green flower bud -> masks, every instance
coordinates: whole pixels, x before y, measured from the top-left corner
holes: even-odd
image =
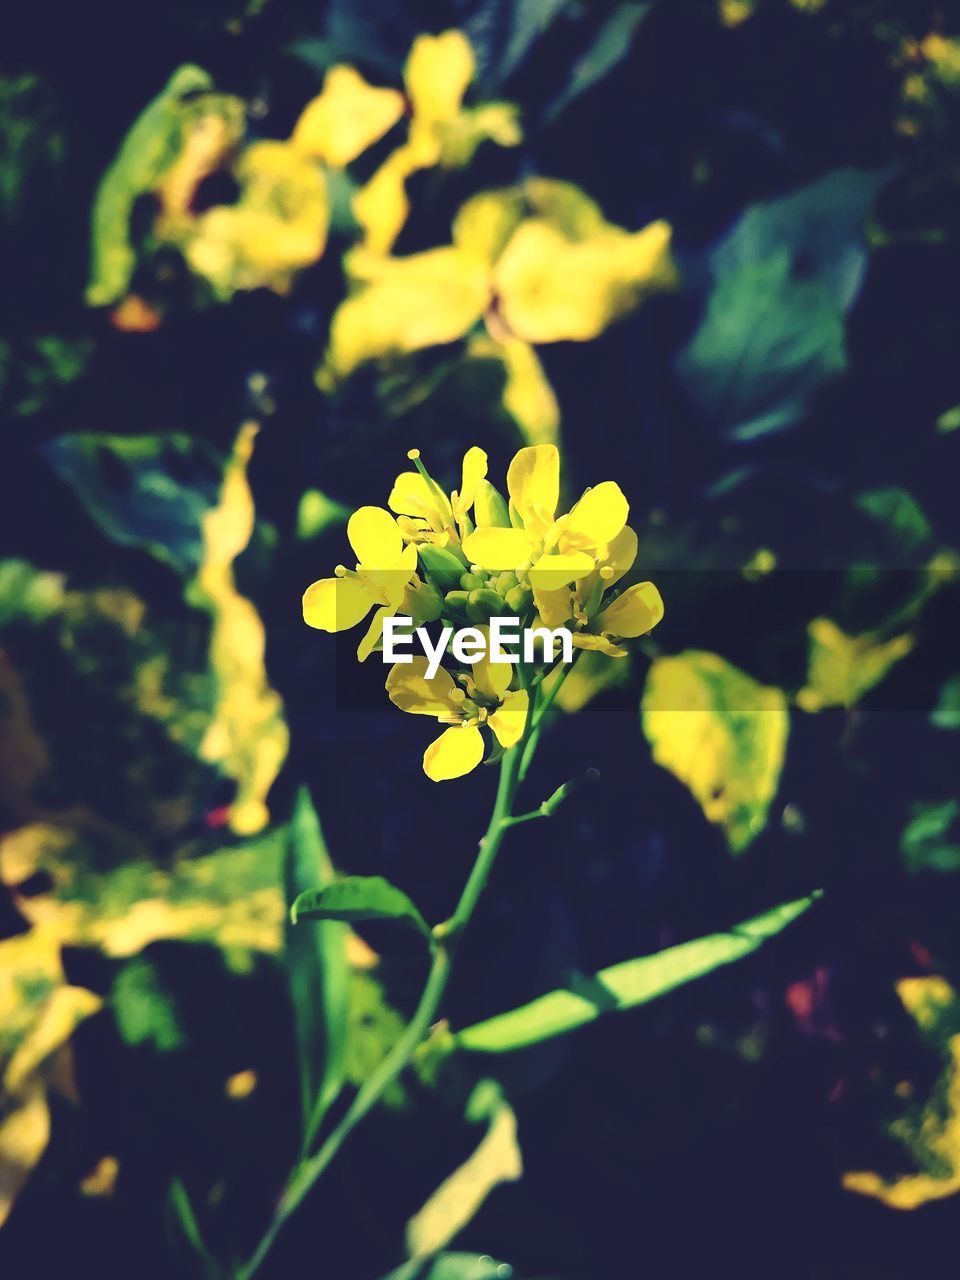
[[[525,528],[523,519],[519,513],[511,500],[509,504],[509,509],[508,513],[510,525],[515,528],[521,529]]]
[[[449,549],[426,543],[418,546],[420,560],[425,570],[442,591],[446,591],[457,588],[466,563]]]
[[[510,527],[510,517],[506,502],[492,483],[482,478],[477,488],[474,506],[474,516],[477,527]]]
[[[460,590],[453,590],[446,593],[443,604],[443,616],[455,622],[462,622],[468,619],[469,592]]]
[[[496,578],[495,583],[492,584],[499,593],[505,597],[509,591],[518,585],[518,579],[516,573],[512,571],[504,571]]]
[[[470,620],[479,625],[487,624],[492,616],[502,616],[504,606],[504,600],[497,592],[487,589],[479,589],[470,592],[467,612]]]
[[[486,581],[482,576],[468,572],[461,575],[459,582],[460,587],[465,591],[470,592],[482,588],[486,585]]]
[[[509,590],[505,598],[505,602],[510,612],[519,617],[524,616],[531,609],[533,602],[533,594],[529,587],[523,586],[517,586]]]

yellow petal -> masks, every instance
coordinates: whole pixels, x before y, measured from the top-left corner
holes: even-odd
[[[380,642],[383,631],[383,621],[385,617],[392,614],[394,606],[382,606],[375,611],[369,627],[358,647],[357,652],[358,661],[363,662],[372,654]]]
[[[464,455],[462,467],[462,482],[455,506],[455,514],[458,521],[469,512],[475,502],[478,485],[487,475],[488,460],[486,452],[474,445]]]
[[[526,723],[528,708],[528,695],[526,690],[516,690],[506,694],[499,709],[489,716],[488,722],[503,749],[514,747],[522,737]]]
[[[437,531],[452,522],[452,510],[444,495],[430,484],[419,472],[402,472],[395,482],[388,499],[388,505],[395,513],[423,518]]]
[[[465,93],[475,74],[475,59],[470,43],[461,31],[450,30],[438,35],[421,35],[415,39],[404,69],[404,79],[415,116],[420,116],[429,121],[451,121],[458,113]]]
[[[479,729],[472,725],[448,727],[427,749],[423,758],[423,770],[432,781],[448,780],[460,777],[470,772],[482,762],[484,751],[483,736]]]
[[[339,65],[330,68],[325,78],[322,92],[307,105],[294,128],[291,141],[298,150],[322,160],[333,167],[343,168],[384,135],[402,117],[404,109],[403,95],[394,89],[373,87],[352,67]]]
[[[549,592],[559,590],[571,582],[585,577],[594,571],[595,563],[592,557],[584,552],[574,552],[570,554],[542,555],[531,568],[529,575],[531,584],[534,588]]]
[[[302,599],[303,620],[311,627],[328,632],[336,632],[350,628],[362,620],[370,610],[373,600],[362,584],[355,578],[333,578],[316,581],[307,588]]]
[[[611,587],[623,577],[633,565],[636,558],[638,547],[638,539],[635,531],[626,525],[605,547],[598,548],[596,557],[599,567],[611,569],[613,574],[604,578],[607,588]]]
[[[454,220],[452,235],[456,246],[491,266],[497,259],[523,217],[525,204],[523,193],[518,187],[481,193],[462,204]]]
[[[514,457],[508,470],[507,482],[510,499],[525,525],[541,528],[548,526],[553,520],[559,496],[559,476],[560,462],[558,449],[552,443],[522,448]]]
[[[402,710],[414,714],[427,715],[436,718],[448,718],[459,714],[459,708],[463,700],[463,693],[455,684],[449,672],[442,668],[429,680],[426,674],[428,663],[423,655],[415,655],[410,663],[393,665],[387,678],[385,687],[391,701]]]
[[[398,559],[392,567],[375,569],[364,566],[359,576],[379,603],[389,605],[394,612],[400,607],[406,594],[407,588],[417,569],[417,550],[415,544],[411,543],[404,547]]]
[[[551,628],[563,625],[573,616],[574,608],[571,591],[566,586],[557,590],[543,590],[534,585],[533,592],[540,623]]]
[[[492,663],[489,658],[489,631],[487,627],[478,628],[484,634],[487,645],[487,652],[472,665],[472,677],[480,693],[488,698],[500,701],[508,690],[514,671],[513,665],[508,663]]]
[[[475,531],[464,539],[463,549],[469,561],[486,569],[498,571],[515,570],[529,561],[536,546],[535,540],[523,530],[485,527]]]
[[[362,363],[452,342],[464,336],[484,313],[490,290],[486,271],[475,259],[450,246],[403,258],[384,260],[376,278],[342,303],[333,318],[327,364],[327,377],[344,378]]]
[[[347,536],[359,564],[374,569],[389,569],[397,565],[404,547],[402,535],[394,517],[382,507],[364,506],[355,511],[348,521]]]
[[[596,651],[612,658],[623,658],[628,656],[627,650],[613,643],[608,637],[601,635],[596,635],[584,632],[573,632],[572,637],[572,642],[575,648],[587,651]]]
[[[522,140],[518,108],[514,103],[494,102],[460,110],[453,119],[429,125],[440,143],[440,164],[449,169],[465,167],[470,163],[480,145],[485,141],[492,141],[501,146],[517,146]]]
[[[558,544],[560,550],[565,552],[595,548],[608,543],[624,529],[629,512],[629,505],[618,484],[608,480],[587,491],[573,509],[564,525]]]
[[[618,598],[598,615],[595,621],[595,628],[616,637],[634,638],[644,635],[657,625],[664,615],[663,601],[656,586],[651,581],[632,585]]]

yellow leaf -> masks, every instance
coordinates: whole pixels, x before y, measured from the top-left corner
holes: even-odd
[[[642,701],[643,730],[651,744],[654,760],[687,784],[709,821],[722,827],[732,853],[741,853],[762,829],[776,792],[784,759],[789,723],[786,699],[781,689],[762,685],[715,654],[691,650],[674,657],[658,658],[650,667]]]
[[[257,430],[256,423],[242,426],[225,472],[219,505],[203,515],[204,560],[191,592],[211,613],[210,661],[217,681],[217,703],[199,752],[203,759],[219,764],[237,783],[237,794],[230,810],[230,828],[238,834],[247,835],[261,831],[270,817],[264,800],[286,757],[288,737],[281,699],[269,684],[264,663],[265,639],[263,624],[253,604],[236,590],[232,565],[251,537],[254,521],[253,501],[246,474]]]
[[[500,301],[500,313],[510,331],[533,344],[570,340],[585,341],[595,338],[617,319],[631,311],[650,292],[671,287],[677,279],[669,251],[671,228],[666,222],[656,222],[633,235],[613,226],[587,239],[573,242],[547,221],[538,218],[525,221],[514,234],[495,268],[495,289]]]
[[[833,706],[851,707],[870,689],[880,682],[892,667],[912,650],[914,643],[912,635],[904,634],[887,641],[881,641],[876,633],[866,633],[858,636],[848,635],[828,618],[816,618],[808,627],[809,645],[807,685],[797,695],[797,703],[803,710],[814,711]]]
[[[411,1257],[420,1258],[440,1252],[471,1221],[493,1189],[504,1182],[516,1181],[522,1176],[523,1168],[514,1112],[492,1081],[481,1081],[468,1102],[468,1118],[487,1120],[487,1130],[476,1149],[436,1190],[407,1226],[407,1248]]]
[[[960,1192],[960,1001],[951,986],[942,977],[934,976],[903,979],[896,984],[901,1002],[916,1022],[923,1038],[937,1047],[943,1059],[943,1067],[926,1102],[911,1107],[889,1126],[889,1131],[909,1155],[914,1171],[888,1177],[872,1171],[852,1171],[843,1176],[843,1186],[850,1191],[878,1199],[893,1209],[909,1210]]]
[[[237,204],[216,206],[203,213],[188,226],[183,251],[192,270],[207,279],[219,299],[229,299],[235,291],[265,287],[282,294],[289,290],[297,273],[320,258],[325,248],[329,217],[329,205],[325,178],[316,162],[288,143],[268,139],[251,145],[243,153],[234,170],[242,192]]]
[[[340,65],[330,68],[325,78],[322,92],[307,105],[294,128],[291,141],[297,149],[336,168],[345,167],[389,130],[402,116],[404,109],[403,95],[394,89],[373,87],[352,67]]]

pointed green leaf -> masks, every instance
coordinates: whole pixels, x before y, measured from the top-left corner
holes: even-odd
[[[367,877],[355,876],[338,881],[324,888],[305,891],[298,896],[291,909],[291,918],[294,924],[304,920],[337,920],[350,922],[369,920],[397,920],[410,924],[426,937],[430,938],[430,930],[420,913],[407,895],[380,876]]]
[[[573,1030],[597,1019],[604,1013],[629,1009],[649,1002],[713,970],[748,955],[807,911],[819,893],[783,904],[724,933],[715,934],[678,945],[652,955],[640,957],[606,968],[590,978],[584,977],[567,989],[553,991],[523,1006],[465,1029],[454,1036],[456,1046],[470,1051],[496,1053],[521,1049]]]

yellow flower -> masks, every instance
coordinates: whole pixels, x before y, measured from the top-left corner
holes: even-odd
[[[480,527],[464,540],[464,552],[471,561],[490,571],[521,570],[529,566],[529,581],[534,590],[556,591],[595,572],[599,550],[614,540],[625,527],[630,507],[616,482],[606,481],[587,491],[570,513],[557,519],[555,514],[559,496],[559,453],[555,445],[538,445],[520,449],[510,465],[507,480],[514,524],[512,528]]]
[[[509,690],[514,668],[506,664],[492,664],[486,656],[475,662],[471,675],[463,676],[466,692],[456,684],[450,673],[442,669],[428,680],[426,658],[414,656],[411,662],[392,667],[385,684],[391,702],[406,712],[430,716],[449,727],[426,749],[423,759],[424,772],[435,782],[464,776],[482,762],[485,748],[481,725],[488,725],[502,749],[508,749],[520,742],[527,719],[528,697],[526,690]]]
[[[410,123],[406,142],[392,153],[353,200],[353,212],[365,233],[364,246],[375,254],[389,253],[410,212],[405,182],[416,171],[438,165],[448,168],[467,166],[480,143],[488,139],[504,146],[516,146],[521,140],[516,107],[506,103],[492,103],[473,108],[463,108],[463,99],[476,71],[475,58],[468,40],[461,31],[451,30],[439,35],[422,35],[415,40],[404,69],[404,82],[410,105]]]
[[[415,463],[418,470],[403,472],[398,476],[388,499],[388,505],[398,516],[398,524],[406,540],[412,543],[459,547],[461,539],[465,534],[469,512],[474,504],[478,488],[487,475],[487,453],[474,445],[463,455],[461,488],[448,497],[428,474],[420,461],[419,450],[411,450],[408,455]]]
[[[614,641],[644,636],[663,619],[664,607],[659,591],[652,582],[635,583],[614,599],[604,604],[605,595],[631,568],[636,557],[638,545],[636,533],[626,525],[609,543],[596,549],[596,569],[569,588],[545,591],[534,587],[534,598],[540,622],[549,627],[565,625],[571,628],[573,647],[600,652],[616,659],[627,656],[627,651]]]
[[[381,639],[383,618],[401,611],[418,623],[432,620],[440,615],[439,596],[424,587],[417,575],[417,551],[414,545],[406,545],[397,522],[389,512],[380,507],[366,506],[355,511],[348,522],[347,537],[357,558],[355,572],[339,565],[334,577],[315,581],[304,593],[302,603],[304,621],[313,628],[336,633],[356,626],[376,607],[374,618],[358,649],[358,657],[363,662]]]
[[[347,255],[346,267],[354,289],[334,314],[329,350],[318,380],[326,390],[366,362],[397,356],[468,337],[482,321],[486,336],[473,338],[473,351],[501,359],[507,376],[503,401],[530,439],[539,442],[555,438],[559,416],[555,399],[533,347],[543,343],[592,340],[652,292],[674,286],[677,277],[669,251],[671,228],[661,220],[633,233],[607,223],[597,205],[572,184],[532,178],[521,186],[477,195],[461,208],[453,225],[453,244],[405,257],[381,257],[360,247]]]

